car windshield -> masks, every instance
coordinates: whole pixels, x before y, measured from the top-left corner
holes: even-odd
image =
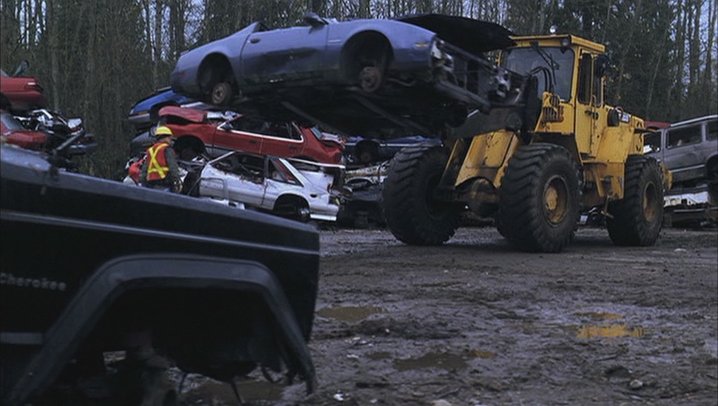
[[[544,47],[543,49],[556,64],[555,69],[556,84],[555,89],[557,94],[564,100],[570,100],[573,68],[574,54],[571,49],[563,49],[556,47]],[[505,53],[503,60],[503,66],[508,69],[517,73],[525,75],[536,68],[545,67],[550,71],[551,68],[541,55],[535,50],[529,47],[508,49]],[[548,90],[544,75],[540,73],[535,74],[539,82],[539,93]]]
[[[6,127],[8,131],[21,131],[25,129],[18,120],[11,115],[7,113],[0,113],[0,120],[2,120],[2,124]]]
[[[9,76],[4,70],[0,69],[0,76],[4,77],[8,77]]]

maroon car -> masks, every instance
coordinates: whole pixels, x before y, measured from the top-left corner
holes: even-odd
[[[39,131],[32,131],[27,129],[13,116],[8,112],[0,110],[0,133],[7,143],[17,145],[23,148],[34,150],[43,150],[47,141],[48,136],[44,133]]]
[[[342,158],[343,145],[327,138],[316,127],[305,127],[292,122],[274,123],[250,116],[246,116],[231,112],[213,112],[173,106],[166,106],[159,110],[160,122],[171,129],[175,138],[175,149],[182,155],[183,151],[205,152],[211,156],[218,156],[225,152],[235,150],[256,154],[305,159],[321,163],[339,164]]]
[[[36,78],[27,76],[22,76],[29,65],[27,61],[23,61],[12,76],[1,70],[0,71],[0,108],[16,112],[25,111],[45,107],[47,103],[43,91]]]

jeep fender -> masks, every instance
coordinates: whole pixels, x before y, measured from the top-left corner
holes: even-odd
[[[152,254],[121,257],[104,264],[85,282],[54,324],[46,332],[41,349],[31,360],[16,383],[9,392],[3,403],[10,404],[22,404],[48,387],[71,359],[82,343],[114,302],[128,291],[151,288],[172,289],[220,289],[254,293],[260,296],[273,316],[298,371],[305,380],[308,394],[316,387],[315,370],[307,347],[289,304],[274,275],[261,263],[206,256],[167,254]]]

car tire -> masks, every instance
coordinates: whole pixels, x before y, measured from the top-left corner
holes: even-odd
[[[210,100],[211,104],[219,106],[228,106],[231,102],[234,97],[234,91],[232,86],[229,82],[221,81],[213,85],[210,95]]]
[[[294,196],[285,196],[278,199],[274,206],[273,213],[281,217],[282,217],[302,222],[308,222],[310,219],[310,211],[308,203],[302,198]]]
[[[344,56],[344,64],[347,68],[346,74],[350,83],[357,84],[364,93],[374,93],[380,90],[385,82],[387,70],[391,60],[392,52],[391,45],[386,38],[378,34],[362,33],[353,37],[346,46],[349,50]]]
[[[359,83],[362,90],[367,93],[373,93],[377,91],[381,88],[384,78],[384,70],[382,66],[364,66],[359,73]]]

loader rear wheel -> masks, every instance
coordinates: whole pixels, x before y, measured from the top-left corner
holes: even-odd
[[[578,219],[580,195],[580,179],[578,165],[565,148],[554,144],[537,143],[520,147],[510,161],[499,192],[500,204],[497,221],[500,233],[519,249],[532,252],[559,252],[570,242]]]
[[[609,236],[616,246],[652,246],[658,238],[662,224],[663,214],[663,190],[660,169],[656,160],[649,157],[635,155],[628,157],[625,168],[625,176],[624,199],[609,204],[608,212],[614,217],[606,220]]]
[[[398,240],[411,245],[439,245],[450,239],[458,226],[460,211],[457,204],[436,199],[434,193],[439,182],[448,159],[448,152],[440,147],[420,146],[403,149],[392,159],[383,188],[383,201],[387,227]]]

